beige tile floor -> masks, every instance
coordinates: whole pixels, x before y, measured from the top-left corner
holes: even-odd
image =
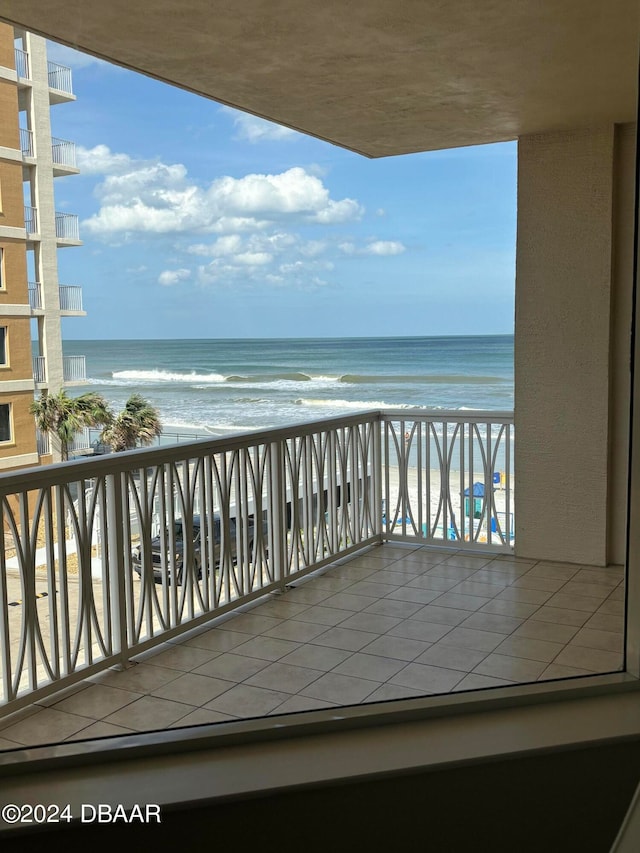
[[[613,671],[622,668],[624,574],[621,566],[598,568],[387,544],[332,565],[292,585],[284,595],[274,595],[141,655],[128,670],[106,672],[0,720],[0,749],[235,719]]]

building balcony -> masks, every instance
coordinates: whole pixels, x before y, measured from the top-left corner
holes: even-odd
[[[27,237],[37,237],[39,233],[38,220],[38,213],[37,208],[25,205],[24,210],[25,229]]]
[[[18,48],[15,48],[15,64],[17,76],[19,79],[30,80],[31,76],[30,71],[29,55],[28,52]]]
[[[57,104],[77,99],[73,93],[72,78],[72,72],[71,68],[59,64],[48,60],[48,71],[49,99],[51,104]]]
[[[32,360],[34,380],[37,386],[45,385],[47,382],[46,357],[42,356],[33,356]]]
[[[29,304],[33,313],[43,312],[42,289],[40,282],[28,282],[28,288]]]
[[[83,384],[86,380],[86,361],[85,356],[64,356],[62,359],[63,382],[70,385]],[[36,385],[42,386],[48,384],[49,379],[46,360],[46,356],[33,356],[33,372]]]
[[[53,137],[52,140],[52,149],[53,171],[54,176],[61,176],[71,174],[78,174],[79,170],[77,166],[76,153],[76,144],[74,142]]]
[[[26,128],[19,128],[20,141],[20,145],[23,158],[30,159],[34,158],[33,132]]]
[[[79,233],[79,217],[74,214],[55,212],[55,224],[57,243],[58,247],[81,245]]]
[[[59,290],[60,307],[61,313],[65,316],[86,316],[86,312],[83,310],[82,293],[82,288],[78,286],[60,285]]]
[[[81,384],[85,382],[87,378],[86,373],[86,361],[85,356],[63,356],[63,381],[67,384]]]
[[[375,412],[228,438],[115,454],[23,472],[18,493],[9,478],[0,478],[0,513],[18,546],[7,562],[7,601],[34,597],[27,618],[7,607],[1,615],[8,644],[2,671],[5,714],[29,705],[35,713],[0,727],[4,743],[28,744],[77,737],[97,720],[130,732],[158,728],[158,719],[148,717],[149,703],[163,706],[165,726],[211,721],[552,679],[569,675],[617,671],[622,666],[623,568],[597,569],[513,558],[513,416],[499,413],[426,413],[406,410]],[[576,623],[554,619],[562,601],[583,583],[590,583],[591,599]],[[43,725],[47,709],[31,704],[44,698],[57,709],[55,738]],[[112,703],[95,702],[96,682],[108,688]],[[139,666],[114,671],[135,657]],[[53,693],[69,688],[56,702]],[[38,595],[55,588],[53,598]]]
[[[83,310],[82,295],[82,288],[78,286],[59,285],[59,305],[62,316],[86,316],[86,312]],[[28,284],[29,302],[31,309],[33,315],[43,314],[45,308],[42,296],[42,287],[40,282],[31,282]]]

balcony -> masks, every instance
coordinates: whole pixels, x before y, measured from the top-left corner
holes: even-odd
[[[55,212],[55,226],[57,242],[58,247],[77,245],[81,245],[79,233],[79,218],[77,215],[59,212]]]
[[[55,104],[75,100],[72,83],[72,72],[71,68],[59,64],[48,60],[48,70],[49,98],[51,104]]]
[[[59,288],[59,297],[61,313],[67,316],[85,316],[86,312],[83,309],[82,294],[82,288],[78,286],[61,285]]]
[[[70,384],[80,384],[86,382],[86,361],[85,356],[63,356],[63,382]]]
[[[25,205],[24,210],[24,214],[25,226],[27,237],[38,236],[38,223],[37,208]]]
[[[36,385],[42,385],[47,383],[46,358],[43,356],[34,356],[32,359],[34,382],[35,381]]]
[[[488,412],[460,419],[459,414],[405,411],[370,413],[229,438],[118,454],[23,472],[17,492],[10,477],[0,477],[0,512],[16,546],[4,559],[8,585],[7,600],[35,601],[23,615],[7,605],[0,615],[8,650],[1,675],[6,714],[67,687],[73,690],[56,702],[56,739],[75,736],[101,719],[112,733],[363,702],[617,670],[622,666],[623,568],[594,569],[513,558],[512,416]],[[47,710],[33,706],[34,715],[0,728],[5,743],[30,744],[53,738],[42,724]],[[584,582],[592,585],[589,608],[558,619],[553,616]],[[486,488],[478,504],[467,502],[477,482]],[[140,665],[117,673],[111,668],[134,658]],[[179,538],[179,520],[185,525],[185,546]],[[195,537],[194,516],[200,519],[199,537]],[[102,690],[113,702],[97,701]],[[163,718],[148,716],[151,705]]]
[[[70,385],[86,383],[86,363],[85,356],[64,356],[62,360],[63,376],[64,383]],[[48,383],[48,374],[45,356],[33,356],[33,371],[34,379],[37,385],[43,385]]]
[[[77,166],[76,153],[76,145],[74,142],[57,138],[52,138],[52,149],[53,171],[54,176],[59,176],[71,174],[78,174],[79,170]]]
[[[78,286],[59,285],[59,305],[62,316],[86,316],[86,312],[83,310],[82,293],[82,288]],[[40,314],[44,312],[44,304],[42,294],[42,287],[40,282],[29,282],[28,286],[29,302],[33,314]]]
[[[20,147],[24,158],[32,159],[34,157],[33,134],[31,130],[22,127],[19,129],[20,139]]]
[[[31,76],[30,72],[29,53],[19,48],[15,48],[15,62],[17,77],[29,80]]]
[[[42,288],[40,282],[28,282],[28,288],[29,304],[31,308],[32,312],[40,312],[43,310],[42,293]]]

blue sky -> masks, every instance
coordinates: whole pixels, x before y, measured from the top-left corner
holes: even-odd
[[[87,318],[63,320],[65,339],[363,336],[513,333],[516,208],[516,144],[510,143],[372,160],[50,43],[49,58],[72,67],[77,101],[52,107],[52,135],[77,142],[81,175],[56,178],[56,208],[80,215],[82,247],[58,251],[60,283],[82,285]]]

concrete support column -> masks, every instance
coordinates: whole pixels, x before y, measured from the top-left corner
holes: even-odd
[[[35,265],[37,277],[41,284],[45,314],[40,331],[39,350],[46,358],[48,386],[50,393],[57,393],[63,386],[63,365],[58,273],[53,168],[50,117],[50,108],[46,43],[43,38],[27,33],[25,37],[30,61],[32,84],[29,122],[33,135],[37,165],[31,169],[31,195],[38,212],[38,227],[41,239],[35,251]]]
[[[624,509],[626,501],[626,418],[619,415],[628,404],[629,337],[633,207],[633,148],[629,128],[609,126],[577,131],[524,137],[519,141],[515,348],[516,498],[516,551],[519,556],[598,565],[624,559]]]

